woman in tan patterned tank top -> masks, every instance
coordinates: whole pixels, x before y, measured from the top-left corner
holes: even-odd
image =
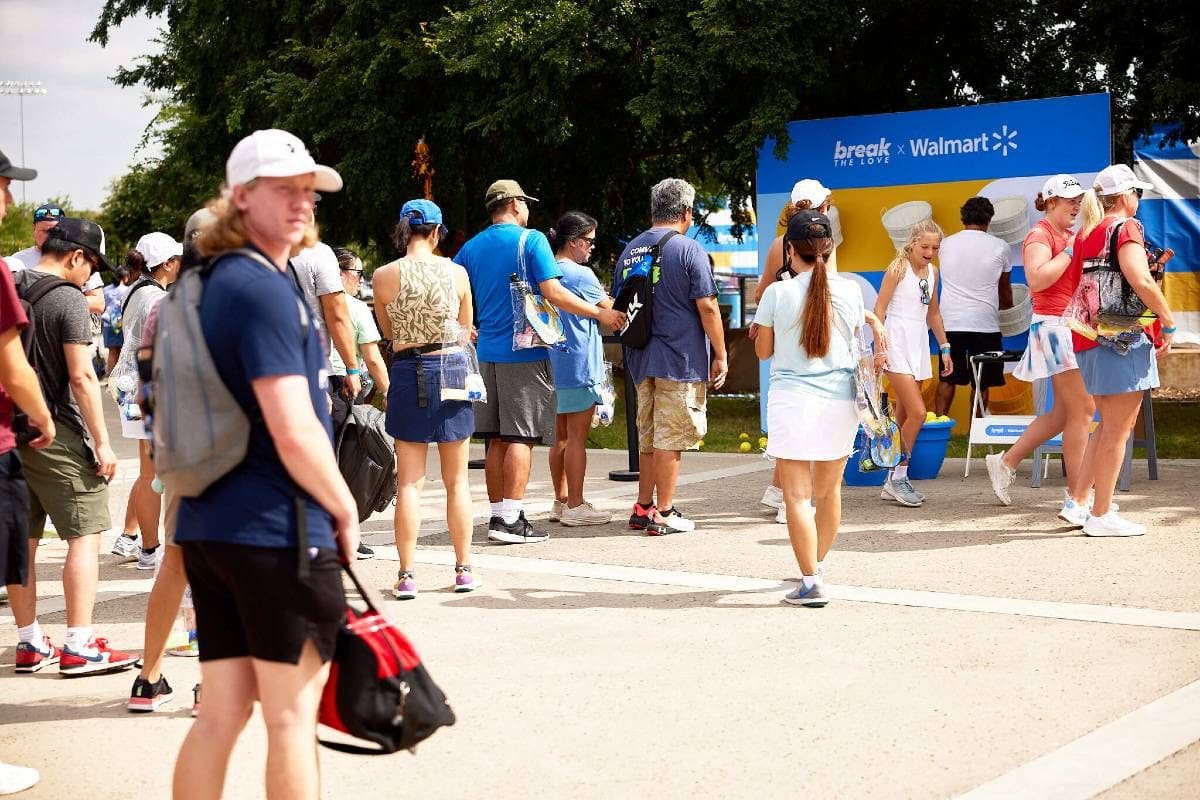
[[[412,200],[405,204],[392,239],[402,257],[375,271],[373,278],[374,304],[384,337],[392,340],[393,358],[385,428],[395,439],[399,485],[393,526],[401,568],[392,595],[398,599],[412,599],[418,593],[412,566],[420,523],[420,498],[425,478],[428,443],[437,443],[442,478],[447,494],[447,521],[456,557],[455,592],[471,591],[482,584],[471,572],[469,557],[472,517],[467,467],[470,438],[474,430],[474,408],[468,400],[441,400],[441,380],[447,366],[466,371],[468,360],[461,350],[472,329],[473,305],[466,270],[434,252],[445,230],[440,209],[429,200]]]

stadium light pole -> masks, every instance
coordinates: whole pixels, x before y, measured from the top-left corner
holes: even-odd
[[[23,113],[23,100],[26,95],[47,95],[47,90],[42,85],[41,81],[21,81],[5,80],[0,82],[0,95],[14,95],[18,97],[18,117],[20,137],[21,166],[26,165]],[[21,184],[22,196],[22,204],[26,202],[26,183],[24,180]]]

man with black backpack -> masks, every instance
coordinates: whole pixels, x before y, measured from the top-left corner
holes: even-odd
[[[637,388],[637,422],[640,456],[639,495],[629,522],[630,528],[656,535],[695,530],[695,523],[674,508],[674,494],[683,450],[695,449],[707,431],[706,404],[707,381],[717,388],[724,384],[728,366],[715,284],[707,254],[695,240],[684,235],[691,226],[695,188],[682,179],[667,178],[651,188],[651,228],[631,240],[616,263],[613,296],[617,298],[615,308],[628,311],[629,321],[621,334],[626,368]]]
[[[10,586],[10,599],[21,642],[17,654],[17,671],[33,672],[58,661],[61,675],[94,674],[129,667],[137,659],[133,655],[109,649],[106,640],[94,638],[91,620],[98,580],[100,533],[110,527],[107,487],[118,466],[104,422],[100,390],[90,354],[92,336],[90,314],[81,290],[93,273],[109,267],[104,255],[104,236],[101,227],[88,219],[63,218],[51,229],[41,249],[42,259],[35,269],[20,271],[15,277],[18,294],[27,307],[32,335],[29,354],[58,431],[54,443],[39,450],[21,440],[20,455],[30,491],[30,561],[32,565],[47,515],[68,547],[63,580],[66,598],[67,636],[61,651],[42,635],[36,617],[36,581],[32,569],[27,587]]]

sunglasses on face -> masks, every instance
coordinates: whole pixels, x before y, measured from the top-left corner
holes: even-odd
[[[921,302],[925,305],[929,305],[931,301],[931,296],[929,282],[927,279],[919,279],[919,286],[921,293]]]
[[[578,237],[578,240],[583,242],[586,246],[590,247],[594,246],[595,241],[596,237],[588,237],[584,236],[582,237]]]
[[[1140,187],[1136,187],[1134,191],[1138,199],[1142,199],[1144,190]]]
[[[361,277],[364,271],[363,269],[343,269],[343,273],[344,272],[351,274],[357,277]]]

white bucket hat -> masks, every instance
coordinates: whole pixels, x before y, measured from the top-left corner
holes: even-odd
[[[794,184],[790,197],[792,203],[797,204],[805,200],[809,201],[813,209],[817,208],[829,198],[832,191],[823,186],[817,179],[803,179]]]
[[[315,177],[314,189],[321,192],[336,192],[342,189],[343,181],[340,175],[330,167],[316,163],[301,140],[289,132],[277,129],[258,130],[239,141],[232,151],[226,166],[226,184],[231,187],[248,183],[258,177],[290,177],[312,173]]]

